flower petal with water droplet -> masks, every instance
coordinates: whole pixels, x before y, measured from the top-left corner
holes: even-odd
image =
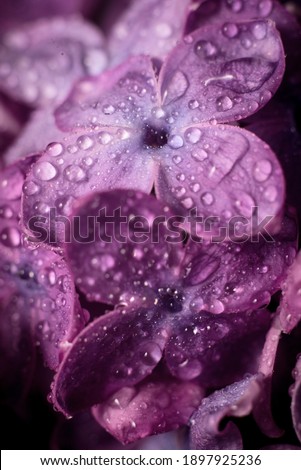
[[[300,251],[293,264],[290,268],[287,274],[287,277],[284,281],[283,286],[283,295],[280,306],[280,319],[282,328],[285,333],[290,333],[297,325],[301,319],[301,254]]]
[[[197,408],[203,395],[202,391],[197,383],[191,382],[184,382],[178,381],[162,374],[155,373],[133,388],[123,388],[113,395],[105,402],[93,408],[93,415],[102,427],[103,427],[122,443],[126,444],[148,436],[166,432],[177,429],[181,426],[186,425],[191,415]]]
[[[189,83],[184,94],[179,95],[177,99],[165,104],[166,112],[175,116],[179,126],[186,126],[198,122],[214,120],[219,123],[234,121],[253,113],[265,105],[280,85],[284,71],[284,54],[280,37],[272,22],[263,20],[262,24],[266,29],[266,35],[259,39],[255,37],[252,32],[255,22],[237,23],[237,34],[232,37],[225,36],[224,31],[220,24],[206,26],[192,33],[189,37],[190,41],[183,40],[171,53],[161,69],[159,81],[163,103],[168,94],[176,72],[189,77]],[[198,100],[199,105],[193,109],[188,104],[194,100]]]
[[[299,356],[296,364],[294,376],[295,380],[292,393],[292,402],[291,406],[293,422],[296,434],[301,443],[301,357]]]

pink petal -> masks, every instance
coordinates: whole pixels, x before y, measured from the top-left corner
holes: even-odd
[[[210,387],[222,387],[243,377],[245,373],[255,373],[258,367],[258,363],[266,332],[270,324],[270,314],[264,310],[259,310],[255,312],[239,314],[216,315],[204,312],[178,318],[174,325],[173,333],[166,346],[165,353],[165,359],[170,372],[176,377],[182,380],[189,380],[199,377],[203,386]]]
[[[111,29],[109,36],[109,47],[114,64],[119,63],[126,59],[131,55],[146,54],[163,60],[182,36],[190,2],[190,0],[139,0],[131,3]]]
[[[301,254],[300,251],[289,271],[286,279],[283,285],[283,297],[281,301],[280,310],[280,318],[282,330],[286,333],[290,333],[297,325],[301,319],[301,298],[300,294],[301,284]]]
[[[284,54],[280,37],[272,22],[261,20],[234,24],[235,32],[230,36],[220,24],[206,26],[194,32],[181,42],[172,52],[161,70],[159,83],[161,88],[161,93],[165,109],[183,126],[205,121],[228,122],[237,120],[252,114],[266,104],[277,89],[281,82],[284,70]]]
[[[79,201],[72,215],[72,222],[71,231],[74,235],[71,243],[65,245],[67,259],[79,288],[85,293],[89,301],[100,301],[111,304],[137,302],[144,297],[153,302],[153,290],[164,285],[172,285],[179,273],[179,262],[181,258],[182,251],[178,244],[166,243],[168,231],[162,220],[167,220],[171,215],[169,209],[153,197],[142,193],[129,190],[116,190],[92,195],[85,199]],[[79,231],[83,236],[87,231],[89,220],[98,221],[91,227],[90,239],[81,241],[75,234]],[[156,225],[160,218],[162,223]]]
[[[203,394],[199,386],[192,382],[183,382],[177,381],[168,377],[157,377],[155,375],[150,377],[135,387],[129,387],[123,388],[113,395],[105,402],[93,408],[93,414],[97,421],[110,433],[123,444],[127,444],[149,436],[177,429],[183,425],[187,425],[191,414],[195,411],[199,404]]]
[[[102,128],[97,133],[89,134],[73,134],[59,142],[51,143],[33,168],[25,183],[23,198],[23,222],[27,233],[35,232],[38,220],[43,220],[43,227],[47,232],[46,237],[42,234],[37,235],[40,242],[45,241],[55,244],[67,240],[66,236],[70,223],[68,217],[71,213],[72,205],[77,198],[88,195],[97,191],[114,188],[131,188],[150,192],[153,185],[154,175],[156,164],[149,156],[147,150],[141,151],[139,136],[135,135],[135,132],[120,128]]]
[[[297,230],[295,218],[287,215],[282,222],[281,230],[278,234],[273,236],[274,241],[267,241],[261,236],[258,240],[250,240],[243,243],[198,243],[191,241],[187,247],[183,268],[186,272],[183,283],[187,294],[200,308],[213,313],[225,313],[242,312],[263,306],[268,304],[272,295],[279,290],[296,255],[297,239]]]
[[[67,99],[56,111],[56,120],[59,127],[65,131],[88,128],[98,130],[98,126],[129,127],[141,124],[148,117],[152,108],[156,106],[156,81],[154,69],[150,58],[144,56],[132,57],[124,63],[114,69],[109,70],[94,78],[86,78],[78,82]]]
[[[158,196],[169,204],[177,214],[186,216],[189,209],[191,217],[195,209],[198,216],[203,217],[203,223],[197,225],[199,235],[207,238],[216,234],[220,240],[227,239],[235,240],[260,231],[260,224],[265,220],[265,225],[271,230],[278,226],[277,217],[281,212],[283,206],[285,189],[282,171],[279,163],[276,157],[269,147],[254,135],[238,127],[218,125],[213,126],[205,125],[195,125],[174,135],[170,140],[170,145],[160,150],[162,157],[162,162],[156,183],[156,189]],[[191,224],[186,228],[191,232]]]
[[[24,102],[34,107],[46,106],[52,103],[58,103],[66,97],[74,81],[85,75],[94,75],[101,72],[105,68],[107,60],[102,37],[99,31],[89,24],[79,18],[74,17],[67,19],[56,17],[56,18],[28,24],[6,33],[2,39],[0,50],[0,88],[14,98]]]
[[[202,401],[201,405],[191,419],[191,427],[190,436],[191,448],[195,449],[214,450],[219,450],[242,449],[242,439],[238,427],[230,421],[221,429],[222,423],[226,418],[247,416],[251,411],[260,393],[261,385],[261,380],[260,376],[249,376],[244,379],[214,393]]]
[[[124,387],[129,387],[136,384],[149,375],[161,358],[163,349],[166,342],[166,333],[162,328],[162,318],[151,310],[139,308],[137,309],[118,309],[99,318],[86,327],[73,343],[66,355],[55,378],[53,392],[53,400],[56,407],[66,414],[70,414],[103,401],[118,390]]]

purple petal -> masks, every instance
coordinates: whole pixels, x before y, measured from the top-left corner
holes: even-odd
[[[138,309],[118,309],[99,318],[86,327],[73,343],[66,355],[55,378],[53,392],[53,400],[56,407],[67,415],[75,412],[101,402],[120,389],[134,385],[150,374],[161,358],[163,349],[166,342],[167,332],[162,325],[162,318],[153,311],[142,308]]]
[[[249,376],[244,379],[214,393],[202,401],[201,405],[191,419],[191,423],[190,440],[192,449],[224,450],[237,449],[242,449],[242,439],[238,427],[230,421],[221,429],[222,423],[226,418],[247,416],[251,412],[260,392],[261,386],[261,380],[259,376]]]
[[[186,293],[199,308],[214,313],[225,313],[242,312],[269,304],[271,296],[279,290],[296,255],[297,239],[297,230],[295,218],[287,215],[282,222],[281,231],[270,240],[263,237],[254,238],[242,243],[198,243],[190,241],[186,250],[186,257],[183,264],[184,276],[183,284],[186,288]]]
[[[281,429],[276,424],[273,417],[271,408],[272,392],[272,377],[274,370],[276,355],[281,335],[281,331],[278,317],[276,317],[267,335],[261,357],[258,369],[259,373],[263,374],[264,378],[262,384],[262,391],[253,411],[254,418],[263,433],[270,437],[275,438],[280,437],[283,433]]]
[[[50,143],[62,140],[66,135],[58,129],[55,123],[53,112],[51,109],[44,109],[42,110],[38,110],[34,112],[14,142],[4,154],[3,159],[6,164],[11,164],[23,157],[29,155],[43,152],[46,147]]]
[[[139,192],[120,190],[94,194],[78,203],[75,211],[72,215],[72,225],[73,241],[65,246],[68,261],[78,286],[87,296],[90,301],[101,301],[112,304],[131,302],[154,295],[152,291],[164,284],[171,285],[179,274],[179,264],[182,252],[178,245],[166,243],[167,229],[165,225],[155,223],[161,218],[167,218],[171,215],[168,209],[153,197]],[[75,232],[84,234],[91,219],[98,222],[91,229],[90,238],[81,242]]]
[[[192,382],[180,382],[170,378],[156,378],[151,376],[135,387],[127,387],[120,390],[103,403],[94,407],[93,414],[97,421],[110,433],[123,444],[127,444],[148,436],[165,432],[177,429],[182,425],[187,425],[191,414],[195,411],[199,404],[203,394],[199,386]]]
[[[186,31],[188,33],[201,26],[205,26],[216,23],[224,23],[225,32],[230,36],[236,30],[233,26],[237,21],[243,21],[253,19],[270,19],[274,21],[278,30],[280,31],[286,54],[286,67],[289,71],[289,75],[294,79],[294,75],[298,74],[299,70],[294,65],[300,61],[300,50],[294,46],[301,42],[301,29],[295,16],[290,13],[287,8],[283,6],[276,0],[270,0],[266,1],[258,0],[253,1],[245,0],[241,0],[237,2],[226,0],[198,0],[199,7],[193,9],[187,22]],[[257,35],[261,28],[257,28]]]
[[[293,422],[295,431],[298,438],[301,443],[301,358],[299,355],[296,366],[294,370],[294,375],[295,383],[293,387],[292,396],[292,406],[291,404]]]
[[[180,318],[174,326],[173,333],[166,346],[165,359],[168,367],[172,374],[182,380],[190,380],[200,376],[202,384],[207,387],[220,387],[239,379],[246,373],[253,373],[257,371],[258,363],[266,332],[270,324],[270,314],[263,309],[256,312],[239,314],[215,315],[204,312]]]
[[[72,135],[61,142],[51,143],[36,164],[25,182],[23,200],[23,223],[27,232],[35,231],[36,220],[42,221],[47,232],[45,236],[40,233],[39,240],[54,243],[65,241],[70,223],[67,217],[71,214],[72,205],[77,198],[88,195],[96,191],[114,188],[130,188],[150,192],[153,185],[154,176],[157,164],[148,154],[147,150],[141,151],[139,136],[135,135],[135,132],[124,129],[116,129],[104,128],[97,133]],[[58,216],[61,222],[56,223],[54,217]]]
[[[165,109],[177,119],[181,126],[190,125],[196,121],[201,122],[212,120],[220,123],[234,121],[252,114],[266,104],[277,89],[281,82],[284,70],[284,54],[280,37],[272,22],[261,20],[250,22],[233,24],[233,33],[230,38],[222,25],[209,25],[194,32],[185,39],[174,49],[165,63],[160,74],[161,92]]]
[[[150,110],[156,105],[156,81],[155,72],[150,58],[145,56],[140,56],[131,58],[116,68],[109,70],[94,78],[86,78],[78,82],[67,99],[56,111],[56,120],[59,127],[65,131],[88,128],[98,130],[98,126],[121,127],[131,127],[139,125],[149,117]]]
[[[140,0],[134,2],[129,6],[118,20],[111,30],[109,36],[109,47],[114,64],[119,63],[126,59],[131,55],[146,54],[163,60],[182,36],[187,16],[190,0]]]
[[[7,32],[2,39],[0,50],[0,88],[16,99],[23,101],[33,107],[44,106],[53,103],[58,103],[65,98],[75,80],[84,75],[93,75],[99,73],[105,68],[107,60],[102,37],[99,31],[81,19],[75,17],[67,19],[57,17],[50,20],[43,20],[20,27],[12,31]]]
[[[203,224],[198,224],[199,234],[205,237],[216,235],[221,239],[229,238],[233,240],[259,231],[262,222],[266,216],[271,230],[277,223],[277,217],[281,212],[284,201],[284,182],[281,167],[276,157],[269,147],[254,135],[238,127],[218,125],[212,126],[206,125],[194,126],[171,137],[169,146],[162,149],[162,162],[156,183],[156,189],[158,196],[169,204],[177,214],[186,215],[189,209],[190,215],[197,210],[197,215],[203,217]],[[191,231],[191,226],[187,229]]]
[[[286,333],[290,333],[297,325],[301,319],[301,298],[300,294],[301,282],[301,254],[300,251],[289,271],[286,279],[283,285],[283,297],[281,301],[280,310],[280,318],[282,330]]]

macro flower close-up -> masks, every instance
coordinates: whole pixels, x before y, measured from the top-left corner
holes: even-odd
[[[255,0],[24,0],[13,3],[2,0],[0,8],[0,337],[1,413],[8,431],[3,441],[6,449],[97,450],[164,450],[301,449],[301,260],[299,250],[301,155],[301,6],[298,1]]]

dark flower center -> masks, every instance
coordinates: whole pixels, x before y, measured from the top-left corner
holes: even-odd
[[[168,132],[166,128],[162,127],[155,127],[149,124],[146,124],[143,129],[143,131],[142,144],[145,149],[151,149],[160,148],[164,147],[167,143],[168,139]]]
[[[168,288],[170,287],[166,288],[162,288],[158,289],[159,298],[158,299],[158,304],[162,309],[167,311],[171,313],[177,313],[181,311],[182,311],[183,306],[183,302],[185,299],[183,293],[178,290],[174,288]]]

